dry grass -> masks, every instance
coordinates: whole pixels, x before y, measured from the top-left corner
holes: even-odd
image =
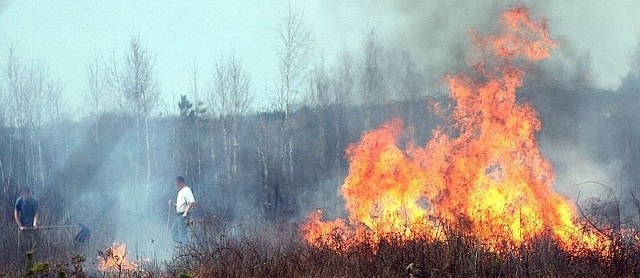
[[[237,239],[222,237],[209,241],[206,246],[185,248],[179,251],[174,261],[167,266],[166,273],[170,277],[176,277],[180,273],[188,273],[195,277],[636,277],[640,276],[640,250],[635,242],[618,242],[612,253],[604,255],[597,251],[575,250],[568,252],[559,248],[556,242],[548,238],[541,238],[518,247],[495,251],[490,251],[474,238],[451,232],[444,241],[422,240],[405,241],[392,239],[377,244],[377,252],[372,252],[370,245],[363,245],[343,253],[333,251],[329,248],[313,248],[293,236],[274,238],[274,234],[266,232],[261,236],[254,235]]]
[[[278,225],[265,223],[232,236],[223,229],[198,234],[196,243],[176,250],[172,260],[153,270],[141,272],[103,273],[94,271],[90,264],[81,261],[82,257],[61,256],[59,260],[48,261],[48,268],[35,277],[61,277],[59,273],[65,273],[66,277],[182,277],[220,277],[640,277],[640,249],[636,240],[618,240],[612,252],[604,255],[597,251],[573,250],[569,252],[560,248],[554,241],[547,237],[539,238],[521,246],[492,251],[474,238],[451,229],[447,233],[446,240],[437,241],[426,239],[407,241],[392,239],[377,244],[374,253],[370,245],[364,244],[345,252],[336,252],[329,248],[312,248],[297,237],[296,225]],[[19,277],[25,268],[14,268],[0,277]]]

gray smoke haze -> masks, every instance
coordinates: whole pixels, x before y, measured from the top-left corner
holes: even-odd
[[[528,76],[525,86],[534,87],[528,93],[538,104],[561,103],[568,105],[553,111],[547,107],[536,107],[543,115],[543,130],[539,141],[543,152],[553,163],[557,172],[556,187],[564,195],[583,200],[593,196],[597,197],[603,194],[602,186],[595,184],[575,185],[588,181],[595,181],[614,186],[622,186],[627,157],[617,157],[613,154],[625,153],[628,144],[602,143],[621,140],[615,137],[624,126],[613,120],[614,107],[604,107],[597,95],[611,95],[615,98],[622,79],[631,71],[631,56],[637,46],[640,29],[640,6],[637,1],[499,1],[430,1],[408,0],[384,1],[360,0],[347,2],[334,0],[324,2],[323,9],[330,13],[335,25],[341,26],[338,32],[358,57],[367,28],[374,28],[380,47],[388,50],[407,51],[416,64],[423,68],[427,79],[427,93],[442,92],[442,77],[448,74],[467,68],[466,56],[470,48],[469,31],[473,30],[483,34],[493,29],[501,11],[517,5],[527,6],[534,18],[547,18],[552,38],[559,42],[560,48],[554,49],[550,58],[537,64]],[[564,125],[567,117],[575,119],[570,130],[544,130],[547,126],[551,127]],[[544,133],[570,134],[571,140],[560,140],[557,136]],[[555,117],[546,116],[563,110],[568,114]],[[361,22],[368,23],[364,29]],[[612,155],[601,155],[607,152]]]
[[[466,52],[469,48],[468,31],[474,29],[481,32],[488,26],[494,26],[496,16],[501,9],[497,4],[493,5],[488,9],[485,5],[478,1],[456,1],[455,5],[448,1],[389,1],[377,2],[362,0],[345,4],[340,1],[328,1],[326,8],[330,10],[329,5],[336,7],[338,17],[346,18],[358,22],[367,22],[369,27],[374,29],[383,47],[387,49],[402,49],[407,51],[417,63],[425,67],[431,85],[436,85],[445,73],[463,68],[466,64]],[[349,30],[349,32],[357,32],[364,33],[364,30]]]
[[[361,98],[362,90],[361,77],[364,40],[369,29],[375,29],[375,40],[381,50],[382,78],[390,95],[405,89],[394,87],[399,84],[424,94],[408,100],[398,97],[398,103],[377,103],[371,126],[363,126],[364,107],[358,103],[348,103],[344,107],[317,109],[302,107],[292,117],[295,122],[295,182],[290,182],[281,171],[279,142],[278,113],[269,111],[262,114],[245,115],[239,134],[239,175],[234,187],[225,186],[222,129],[216,115],[206,115],[198,135],[193,125],[180,125],[180,116],[162,116],[152,120],[151,127],[153,170],[150,180],[146,179],[144,156],[146,150],[139,137],[141,130],[127,116],[105,115],[96,128],[91,120],[72,124],[75,131],[65,138],[64,150],[53,148],[52,184],[57,186],[72,211],[81,210],[76,219],[68,215],[52,220],[48,224],[82,222],[94,230],[91,254],[110,245],[114,241],[127,242],[132,256],[169,258],[171,246],[167,230],[176,209],[167,205],[167,200],[176,196],[172,180],[177,174],[186,176],[198,202],[197,209],[207,216],[215,215],[214,225],[224,225],[231,236],[256,228],[261,221],[292,223],[304,219],[314,208],[325,208],[329,219],[344,217],[344,206],[338,190],[349,170],[344,154],[348,144],[357,142],[365,128],[373,128],[395,116],[403,116],[406,123],[416,125],[418,140],[428,140],[431,130],[442,120],[430,114],[425,95],[437,96],[446,90],[441,81],[444,75],[467,69],[466,57],[470,50],[469,30],[483,34],[494,30],[500,12],[515,5],[527,5],[535,18],[547,17],[552,37],[560,42],[560,47],[554,50],[550,59],[533,65],[521,93],[539,111],[543,125],[539,140],[542,151],[553,163],[557,173],[556,188],[562,193],[575,199],[601,195],[603,188],[597,184],[575,185],[591,181],[620,186],[640,165],[640,130],[635,111],[622,109],[620,103],[636,108],[640,101],[618,92],[620,81],[630,70],[629,56],[638,45],[640,30],[640,10],[634,0],[602,3],[594,1],[441,1],[407,0],[386,1],[358,0],[350,1],[326,0],[318,4],[322,15],[309,16],[319,47],[343,44],[353,62],[350,80],[355,98]],[[201,175],[189,168],[199,154],[204,166]],[[336,62],[328,61],[329,78],[337,78]],[[405,65],[413,63],[417,69],[413,76],[404,75]],[[259,152],[267,153],[270,165],[261,166]],[[11,1],[0,1],[0,14],[10,5]],[[99,131],[100,144],[93,145],[94,129]],[[65,133],[52,126],[52,134]],[[167,111],[175,109],[175,103],[169,103]],[[181,153],[184,165],[178,165]],[[176,53],[159,53],[170,57]],[[269,177],[261,176],[268,169]]]
[[[436,1],[401,0],[387,1],[358,0],[346,2],[345,1],[323,1],[322,9],[331,15],[329,22],[323,23],[333,29],[326,34],[343,37],[346,45],[357,49],[361,44],[363,34],[367,26],[374,28],[385,47],[392,49],[406,49],[418,63],[426,66],[431,81],[437,81],[445,73],[463,67],[465,63],[465,53],[469,46],[468,31],[473,30],[484,32],[493,27],[501,10],[518,5],[526,5],[535,17],[541,16],[548,19],[551,36],[560,42],[561,47],[554,52],[553,63],[573,63],[560,58],[588,57],[593,66],[593,74],[595,85],[606,89],[617,89],[621,79],[629,70],[629,52],[635,46],[640,29],[640,7],[636,1],[609,1],[605,3],[598,1]]]
[[[175,207],[170,207],[167,203],[167,199],[175,197],[175,188],[172,184],[173,174],[169,171],[164,175],[154,175],[148,184],[141,172],[142,164],[134,162],[134,156],[144,153],[144,148],[137,143],[135,129],[122,123],[122,118],[112,118],[108,114],[100,119],[98,135],[101,143],[97,149],[94,144],[96,126],[88,125],[82,137],[69,146],[70,151],[61,155],[62,169],[58,176],[67,190],[77,196],[68,201],[72,204],[73,212],[70,221],[78,221],[92,228],[92,239],[88,245],[91,254],[108,247],[114,242],[127,244],[128,257],[133,260],[152,259],[166,260],[170,258],[170,241],[168,236],[169,216],[174,216]],[[161,156],[159,164],[160,169],[171,168],[173,162]],[[159,143],[164,146],[169,144],[165,141]]]

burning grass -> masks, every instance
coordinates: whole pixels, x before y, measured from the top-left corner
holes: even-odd
[[[611,253],[604,254],[600,251],[587,249],[577,246],[564,246],[551,236],[543,236],[529,240],[518,246],[503,245],[489,247],[481,239],[468,234],[460,227],[452,225],[443,225],[440,239],[416,237],[409,240],[395,236],[390,236],[380,239],[368,238],[344,251],[336,251],[333,245],[321,245],[311,246],[301,239],[289,236],[274,239],[274,233],[267,232],[237,239],[222,237],[210,240],[207,246],[194,247],[182,249],[167,269],[167,274],[174,277],[180,273],[188,273],[196,277],[608,277],[627,277],[640,275],[640,249],[635,241],[619,241]]]
[[[418,145],[411,127],[406,129],[401,119],[394,119],[376,129],[367,131],[358,142],[348,147],[349,173],[340,191],[345,200],[349,218],[332,221],[321,221],[319,213],[312,214],[302,230],[304,238],[313,246],[325,245],[342,252],[366,242],[375,250],[380,242],[394,238],[409,240],[431,238],[445,242],[440,222],[444,221],[462,229],[464,235],[477,238],[491,250],[501,250],[502,245],[517,247],[541,237],[550,237],[567,251],[575,250],[575,246],[593,251],[607,253],[612,244],[609,239],[589,230],[576,221],[578,211],[571,201],[553,190],[555,175],[552,165],[539,150],[535,135],[543,127],[534,108],[526,102],[518,101],[516,93],[523,83],[527,66],[536,61],[547,58],[557,43],[551,39],[544,19],[535,19],[525,7],[517,7],[502,12],[495,34],[482,35],[473,33],[474,50],[469,55],[469,71],[446,77],[454,104],[448,116],[447,124],[433,130],[431,139],[423,146]]]
[[[129,260],[129,255],[126,244],[122,243],[114,242],[111,247],[99,252],[97,269],[106,274],[117,274],[118,277],[125,275],[132,277],[146,277],[145,273],[146,273],[145,269],[142,267],[144,262],[149,260],[144,260],[141,262]]]
[[[349,218],[325,221],[320,210],[311,214],[301,228],[267,223],[244,237],[211,229],[217,221],[212,217],[199,224],[194,243],[178,250],[173,259],[158,276],[229,277],[631,277],[640,276],[640,247],[637,225],[628,229],[615,225],[601,225],[580,216],[573,203],[553,190],[554,169],[538,148],[535,135],[543,127],[534,108],[516,98],[516,91],[523,83],[527,64],[548,57],[557,44],[549,36],[546,21],[533,19],[525,8],[520,7],[504,11],[499,20],[499,33],[482,36],[474,33],[472,38],[477,48],[469,57],[470,71],[447,77],[453,102],[447,124],[433,131],[432,138],[423,146],[419,146],[411,128],[405,128],[401,120],[392,120],[377,129],[366,132],[358,143],[351,145],[347,151],[350,164],[349,174],[341,188]],[[154,277],[152,273],[141,271],[139,264],[128,261],[124,245],[114,245],[101,253],[98,276],[117,277]]]
[[[439,222],[441,234],[437,238],[427,237],[415,237],[408,239],[393,234],[378,240],[373,236],[343,251],[336,251],[333,245],[310,245],[300,237],[295,225],[266,222],[252,225],[247,224],[241,233],[229,232],[234,229],[225,224],[220,231],[208,233],[206,237],[200,232],[193,245],[176,250],[170,261],[153,271],[99,271],[91,261],[87,262],[81,257],[75,257],[66,262],[60,261],[33,264],[47,267],[37,275],[44,277],[58,277],[59,273],[66,273],[67,277],[179,277],[181,273],[187,275],[182,277],[634,277],[640,275],[640,251],[637,229],[598,229],[604,236],[610,238],[614,245],[607,253],[574,246],[563,246],[551,235],[536,237],[516,246],[506,244],[489,247],[482,239],[466,232],[465,228],[457,224]],[[24,270],[16,270],[0,277],[16,277],[22,275]]]

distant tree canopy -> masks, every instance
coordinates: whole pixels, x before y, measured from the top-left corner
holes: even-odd
[[[175,194],[171,180],[177,175],[186,176],[197,197],[199,213],[214,214],[223,222],[252,218],[273,221],[296,221],[318,206],[327,209],[327,215],[343,214],[339,188],[348,170],[345,150],[366,131],[398,116],[415,128],[414,136],[423,142],[446,117],[446,108],[455,105],[428,84],[420,61],[403,52],[386,49],[380,45],[373,29],[364,34],[361,48],[356,53],[340,52],[334,60],[313,56],[311,34],[300,15],[290,8],[276,31],[280,42],[277,80],[265,90],[272,102],[269,106],[256,108],[251,74],[238,56],[224,55],[209,64],[208,78],[202,82],[195,64],[191,70],[191,88],[180,88],[179,100],[162,100],[156,66],[157,54],[136,35],[131,36],[125,50],[107,55],[94,55],[87,64],[84,118],[72,119],[62,98],[63,84],[43,62],[26,60],[11,46],[1,61],[0,92],[0,196],[2,202],[0,213],[9,216],[20,186],[30,186],[42,202],[42,223],[52,224],[79,221],[115,223],[125,216],[144,223],[150,210],[164,224],[167,210],[166,200]],[[640,188],[640,124],[637,119],[640,96],[640,69],[636,68],[625,77],[618,92],[601,90],[590,87],[588,63],[576,65],[575,84],[558,83],[552,73],[537,68],[537,84],[526,84],[519,96],[521,101],[531,101],[538,110],[544,127],[539,136],[546,146],[569,146],[579,149],[593,162],[605,164],[621,163],[621,177],[631,181],[629,187]],[[0,221],[0,231],[12,239],[0,244],[0,250],[13,250],[9,243],[15,238],[13,219],[4,216]],[[432,103],[440,103],[443,111],[429,110]],[[104,231],[112,237],[115,231]],[[168,111],[160,111],[164,103]]]

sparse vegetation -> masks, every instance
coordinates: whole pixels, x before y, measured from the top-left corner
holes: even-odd
[[[167,274],[174,277],[179,273],[188,273],[194,277],[634,277],[640,274],[640,249],[636,240],[620,241],[610,255],[591,250],[564,250],[546,236],[516,247],[507,247],[492,251],[476,239],[461,232],[457,229],[447,229],[445,240],[420,239],[407,242],[400,239],[381,241],[375,253],[368,244],[358,246],[346,252],[337,252],[328,247],[312,248],[292,234],[281,234],[275,238],[272,227],[258,234],[240,238],[215,237],[205,246],[187,248],[180,250],[173,261],[167,265]]]
[[[224,56],[206,66],[210,80],[199,81],[199,67],[193,62],[191,88],[177,88],[180,101],[163,100],[155,59],[172,53],[157,53],[139,35],[132,35],[125,51],[106,56],[95,54],[89,62],[85,111],[66,111],[62,97],[65,85],[42,61],[24,59],[12,44],[0,64],[0,216],[0,277],[456,277],[640,277],[640,161],[640,123],[637,119],[638,95],[638,62],[616,92],[593,88],[588,75],[590,63],[578,61],[574,78],[558,77],[551,69],[533,64],[522,89],[518,88],[518,101],[530,101],[537,110],[526,111],[545,125],[530,145],[540,141],[542,153],[565,163],[557,166],[557,173],[576,173],[565,164],[582,158],[598,166],[614,164],[622,182],[614,185],[600,184],[605,195],[580,201],[580,227],[596,232],[612,244],[606,251],[558,244],[551,235],[540,235],[519,245],[489,245],[463,227],[442,224],[442,238],[390,236],[336,251],[335,246],[310,246],[298,233],[305,216],[320,206],[329,218],[344,217],[343,202],[337,192],[347,173],[345,150],[365,132],[393,118],[403,118],[411,126],[400,144],[423,144],[439,124],[446,123],[454,105],[463,105],[438,93],[417,59],[401,49],[388,49],[373,28],[368,29],[359,51],[341,53],[336,60],[314,57],[313,40],[302,16],[290,7],[276,32],[280,41],[279,79],[267,90],[272,106],[256,109],[253,80],[242,56]],[[17,245],[20,233],[11,217],[16,196],[22,186],[31,187],[40,203],[40,226],[84,222],[95,232],[89,243],[73,242],[74,230],[38,230],[37,248],[29,250]],[[171,181],[175,175],[185,175],[197,199],[191,244],[174,248],[167,234],[176,209],[165,201],[176,196]],[[459,198],[442,180],[442,188],[432,199]],[[106,249],[118,240],[131,241],[126,252]],[[456,137],[462,129],[444,128],[438,131]],[[115,268],[100,268],[101,261],[115,260]],[[554,173],[547,174],[541,184],[552,184]],[[557,158],[572,152],[582,152],[566,160]],[[519,122],[492,117],[499,124]],[[488,172],[492,166],[481,165],[475,170]],[[497,100],[471,100],[467,102],[504,102]],[[481,84],[486,77],[470,75]],[[483,116],[500,109],[483,109]],[[478,154],[486,154],[485,148],[476,148]],[[473,190],[466,182],[456,183]],[[439,167],[448,174],[451,167]],[[416,153],[398,151],[402,156]],[[199,93],[199,83],[207,84]],[[532,204],[544,212],[542,204]],[[480,132],[469,132],[470,139]],[[503,87],[502,81],[490,84]],[[458,147],[444,152],[459,152]],[[509,41],[502,50],[512,47]],[[128,267],[127,259],[136,264]]]
[[[121,269],[110,271],[98,271],[87,263],[87,258],[80,256],[61,256],[53,261],[36,261],[30,252],[26,258],[26,268],[5,268],[1,277],[12,277],[19,275],[26,277],[637,277],[640,273],[640,236],[635,229],[622,229],[615,233],[610,228],[611,236],[619,237],[610,253],[603,253],[599,250],[563,249],[549,237],[545,236],[529,241],[520,246],[489,247],[477,239],[464,233],[461,228],[446,227],[444,240],[421,238],[409,241],[392,237],[377,244],[374,251],[370,244],[363,244],[343,252],[337,252],[328,246],[312,247],[298,237],[297,225],[266,223],[256,224],[238,225],[243,231],[234,235],[227,231],[211,231],[205,235],[203,226],[197,226],[193,244],[177,249],[169,261],[145,261],[138,270]],[[201,220],[210,223],[212,219]]]

